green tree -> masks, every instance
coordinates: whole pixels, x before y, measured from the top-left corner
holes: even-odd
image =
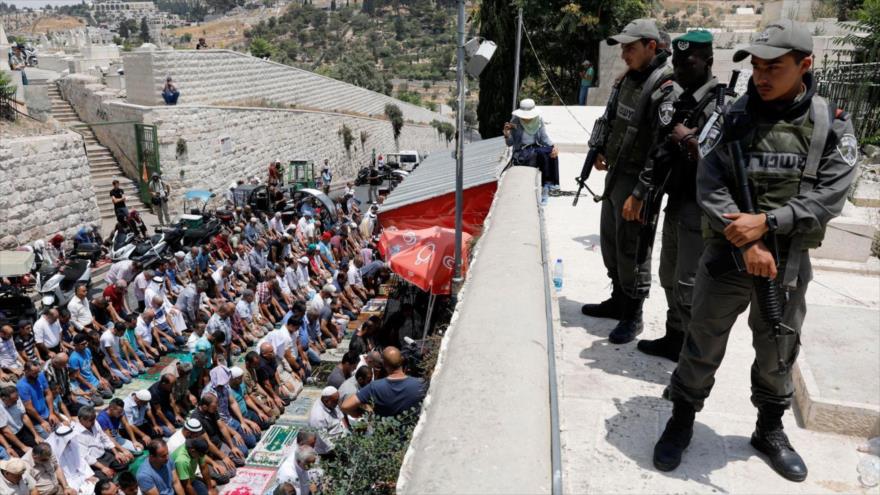
[[[645,0],[617,0],[610,2],[603,0],[481,0],[479,12],[479,34],[496,43],[498,47],[493,58],[480,77],[480,100],[477,112],[482,137],[500,136],[503,124],[509,117],[512,106],[512,88],[516,29],[515,25],[516,7],[522,5],[524,12],[525,25],[539,58],[546,68],[553,85],[566,103],[576,102],[578,86],[578,71],[583,60],[588,59],[598,66],[599,43],[609,36],[616,33],[631,20],[646,15],[650,4]],[[543,104],[559,103],[538,64],[525,37],[522,42],[521,79],[532,78],[538,82],[534,96]],[[596,77],[601,80],[604,75],[600,73]]]
[[[127,22],[120,22],[118,29],[119,36],[124,39],[128,39],[131,35],[129,27]]]
[[[342,139],[344,148],[349,159],[351,158],[351,149],[355,139],[352,131],[350,127],[345,124],[343,124],[337,133]]]
[[[329,72],[331,77],[374,91],[386,94],[390,94],[389,86],[391,81],[386,81],[385,77],[378,71],[370,54],[358,49],[345,52]]]
[[[271,57],[274,50],[272,46],[269,42],[262,38],[255,38],[251,40],[250,47],[250,51],[251,55],[258,58],[262,58]]]
[[[150,31],[149,28],[146,17],[142,17],[140,24],[140,37],[143,43],[147,43],[151,41]]]
[[[395,145],[398,146],[398,142],[404,123],[403,113],[397,105],[393,104],[387,104],[384,109],[384,113],[391,123],[395,142]]]
[[[841,45],[852,44],[855,48],[854,61],[859,62],[876,62],[880,57],[880,0],[865,0],[861,7],[855,11],[853,16],[856,21],[854,25],[841,23],[840,26],[847,31],[847,34],[835,40],[836,44]],[[868,32],[867,36],[860,34]]]

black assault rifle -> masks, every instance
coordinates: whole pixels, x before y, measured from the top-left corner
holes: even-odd
[[[600,202],[604,196],[594,193],[586,183],[593,169],[597,157],[604,152],[605,143],[610,132],[610,121],[616,111],[616,106],[620,88],[620,82],[613,85],[603,116],[596,120],[588,143],[589,149],[588,153],[584,162],[580,176],[575,179],[578,184],[578,188],[573,200],[573,206],[577,206],[581,191],[586,188],[588,192],[592,195],[595,202]]]
[[[783,323],[784,308],[777,279],[754,276],[754,280],[760,314],[767,324],[772,328],[777,357],[777,369],[774,373],[781,375],[787,374],[793,363],[793,359],[784,359],[781,345],[781,338],[797,334],[794,330]],[[743,152],[739,141],[733,141],[729,144],[739,189],[739,196],[742,209],[745,213],[756,214],[757,212],[753,204]],[[732,245],[730,254],[711,261],[706,265],[710,275],[714,278],[729,273],[734,270],[744,272],[747,268],[741,250]],[[773,255],[774,262],[778,264],[777,244],[775,234],[769,232],[764,239],[765,243]]]
[[[663,145],[657,147],[654,151],[652,159],[654,166],[654,171],[644,199],[642,214],[644,223],[640,230],[637,240],[636,255],[636,268],[645,262],[650,255],[654,242],[663,196],[672,174],[674,164],[672,162],[686,152],[686,143],[675,144],[667,138]],[[720,84],[715,87],[715,105],[712,116],[708,120],[704,127],[711,127],[723,111],[725,94],[735,96],[734,89],[736,85],[740,71],[735,69],[727,86]],[[708,101],[691,108],[680,107],[676,101],[675,110],[671,122],[666,128],[673,129],[679,122],[690,128],[695,125],[695,121],[702,113]]]

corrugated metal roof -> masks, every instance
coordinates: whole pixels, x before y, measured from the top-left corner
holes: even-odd
[[[381,208],[382,211],[387,211],[454,192],[455,188],[455,159],[453,155],[454,148],[447,151],[438,151],[433,153],[418,166],[386,199]],[[463,179],[464,189],[496,181],[506,163],[507,147],[502,136],[465,144],[464,150]]]

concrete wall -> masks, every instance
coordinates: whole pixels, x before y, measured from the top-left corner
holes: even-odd
[[[155,107],[145,116],[145,122],[158,125],[161,167],[165,178],[186,188],[206,188],[223,193],[231,182],[255,175],[265,180],[269,161],[280,160],[285,163],[292,159],[301,158],[313,160],[317,167],[328,157],[336,182],[355,177],[358,169],[369,162],[372,147],[379,153],[395,150],[390,122],[383,120],[322,112],[255,108],[193,106]],[[408,123],[404,127],[399,141],[401,149],[427,150],[446,149],[446,142],[440,140],[433,127]],[[350,128],[355,139],[349,160],[338,132],[344,123]],[[175,156],[178,139],[186,141],[187,153],[180,157]],[[362,150],[359,135],[362,130],[370,135]],[[226,151],[221,143],[229,138]]]
[[[126,104],[124,100],[119,98],[120,92],[109,88],[100,83],[98,78],[83,74],[72,74],[59,80],[59,87],[64,99],[70,102],[82,121],[87,123],[118,122],[143,122],[145,115],[151,110],[147,107]],[[119,163],[125,175],[136,181],[140,175],[137,159],[134,124],[127,124],[96,126],[92,129],[100,143],[109,148]]]
[[[264,106],[255,102],[324,111],[350,113],[378,117],[384,115],[384,106],[389,103],[396,104],[403,112],[405,119],[416,122],[429,123],[433,120],[449,120],[438,113],[368,90],[310,72],[228,50],[137,51],[123,54],[128,102],[146,105],[162,105],[161,92],[167,76],[171,76],[181,93],[179,104],[229,104],[242,103],[254,106]]]
[[[27,106],[28,114],[33,117],[42,121],[46,121],[51,111],[51,103],[48,94],[48,86],[45,84],[29,84],[24,86],[25,100]]]
[[[531,168],[513,167],[503,177],[484,232],[477,245],[475,258],[448,331],[444,336],[438,361],[421,417],[405,457],[397,486],[400,494],[452,494],[551,493],[551,452],[546,317],[544,291],[549,290],[542,269],[542,242],[537,197],[537,171]]]
[[[296,158],[312,159],[318,166],[328,157],[337,183],[354,177],[358,169],[368,162],[373,148],[380,154],[395,150],[392,128],[388,120],[334,113],[284,109],[190,105],[148,107],[130,104],[119,98],[120,92],[106,87],[93,76],[74,74],[60,80],[61,93],[73,106],[83,122],[138,122],[157,125],[160,150],[160,166],[164,176],[176,191],[171,198],[176,203],[180,193],[187,188],[206,188],[222,193],[233,180],[257,175],[264,180],[268,163],[273,160],[287,161]],[[142,176],[137,160],[134,124],[126,123],[92,127],[99,142],[108,147],[120,163],[126,176],[136,181]],[[427,125],[405,123],[399,141],[400,149],[414,149],[428,152],[448,148],[445,140],[440,139],[435,129]],[[354,139],[349,159],[338,133],[344,123],[351,129]],[[177,157],[177,143],[180,138],[186,142],[187,154]],[[362,150],[360,141],[360,131],[366,131],[369,136]],[[230,138],[229,149],[224,151],[220,140]]]
[[[0,227],[0,246],[7,248],[50,236],[59,231],[70,237],[85,223],[100,223],[100,215],[90,179],[89,166],[81,137],[71,131],[59,134],[6,139],[0,140]]]

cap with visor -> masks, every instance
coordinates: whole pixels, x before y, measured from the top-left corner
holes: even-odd
[[[763,59],[775,59],[795,50],[801,52],[812,54],[813,50],[813,41],[810,33],[804,24],[787,19],[782,19],[769,25],[745,48],[736,51],[733,56],[733,62],[739,62],[751,55]]]
[[[660,40],[660,33],[654,20],[646,18],[633,20],[625,26],[621,33],[606,39],[607,45],[626,44],[642,39]]]

